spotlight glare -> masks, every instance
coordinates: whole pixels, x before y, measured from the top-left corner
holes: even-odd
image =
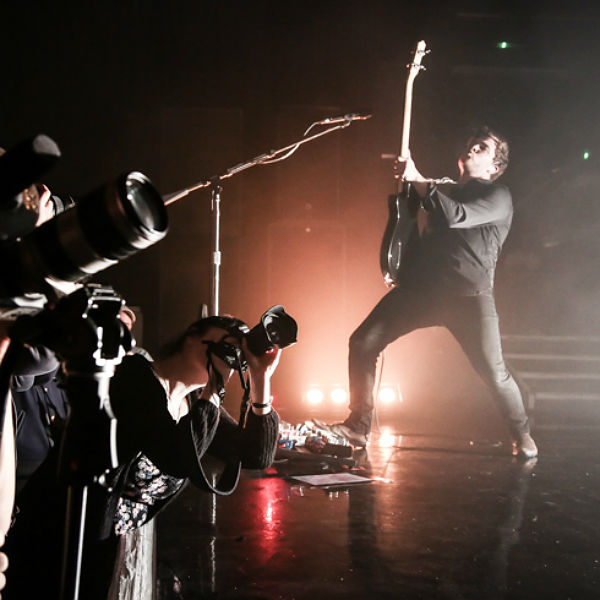
[[[390,386],[380,388],[382,389],[379,392],[379,399],[382,403],[386,404],[390,404],[394,402],[397,397],[396,392],[394,388]]]
[[[308,389],[305,396],[306,400],[309,404],[319,404],[323,401],[324,397],[323,393],[320,388],[315,387],[311,387],[313,388]]]
[[[381,432],[379,439],[379,446],[383,448],[388,448],[394,446],[396,441],[396,437],[392,431],[392,430],[388,428],[383,428]]]
[[[330,397],[333,403],[337,404],[341,404],[347,401],[347,394],[345,389],[341,387],[335,387],[331,390]]]

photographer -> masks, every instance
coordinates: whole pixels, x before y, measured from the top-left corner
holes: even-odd
[[[247,349],[245,340],[236,337],[239,320],[228,317],[208,317],[191,325],[165,358],[153,363],[136,354],[125,357],[111,381],[111,403],[119,424],[118,433],[120,461],[129,467],[129,481],[135,478],[135,468],[152,463],[156,474],[170,479],[170,492],[153,494],[141,489],[133,491],[130,485],[123,495],[146,506],[143,510],[146,514],[139,524],[151,518],[181,487],[186,477],[202,486],[202,475],[199,469],[199,460],[207,452],[225,460],[240,459],[244,468],[263,469],[269,467],[275,454],[278,431],[278,415],[271,407],[270,380],[279,360],[280,350],[255,356]],[[220,405],[223,384],[228,380],[232,372],[223,361],[209,352],[210,344],[222,341],[241,347],[248,363],[251,408],[242,429]],[[127,526],[117,523],[118,529],[126,530]],[[190,399],[196,391],[197,401]]]
[[[4,546],[5,539],[13,517],[16,486],[15,475],[19,468],[19,442],[25,440],[26,434],[19,437],[22,412],[18,403],[15,407],[9,398],[0,417],[1,430],[0,437],[0,549]],[[62,202],[52,195],[49,189],[43,184],[34,184],[22,192],[22,196],[27,199],[20,211],[3,206],[0,217],[5,228],[0,236],[3,241],[24,233],[42,224],[53,217],[57,210],[56,201]],[[5,299],[0,300],[0,362],[4,359],[10,340],[8,331],[15,317],[26,307],[41,307],[46,298],[41,294],[28,294],[11,300]],[[30,390],[34,383],[33,378],[42,371],[36,372],[38,366],[46,373],[57,367],[57,362],[45,371],[45,366],[53,360],[45,361],[48,357],[36,349],[29,349],[31,353],[24,349],[17,365],[18,375],[23,376],[18,383],[11,382],[12,392]],[[8,559],[4,553],[0,551],[0,591],[6,586],[5,572],[8,566]],[[36,460],[31,462],[22,481],[40,464],[43,457],[36,456]],[[6,151],[0,147],[0,156],[6,155]],[[36,419],[30,418],[28,426]],[[46,453],[42,450],[37,455]],[[42,365],[36,365],[39,361]]]
[[[126,356],[111,381],[111,403],[119,424],[118,431],[120,461],[123,466],[113,474],[114,491],[107,499],[106,516],[100,536],[105,538],[88,557],[83,573],[95,572],[92,580],[84,584],[92,587],[84,596],[102,598],[104,586],[109,584],[117,552],[125,553],[125,536],[145,524],[181,491],[188,479],[202,489],[207,489],[200,462],[205,453],[228,462],[240,461],[243,468],[266,469],[274,458],[278,433],[278,415],[271,407],[270,380],[279,360],[281,350],[275,350],[256,356],[248,350],[245,339],[239,339],[239,320],[228,317],[208,317],[191,325],[164,358],[153,363],[138,354]],[[226,342],[241,348],[247,361],[250,385],[250,409],[242,428],[220,405],[225,385],[232,372],[221,359],[211,353],[211,344]],[[113,577],[113,590],[119,587],[118,572]],[[136,576],[143,577],[143,569],[137,568]],[[104,573],[97,567],[104,564]]]

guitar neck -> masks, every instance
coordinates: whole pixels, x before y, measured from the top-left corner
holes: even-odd
[[[406,84],[402,134],[401,144],[399,156],[404,157],[408,157],[410,148],[409,144],[412,108],[413,86],[415,78],[423,67],[421,65],[422,58],[426,53],[426,45],[424,41],[420,41],[417,45],[414,56],[413,61],[409,66],[409,73]]]
[[[410,145],[410,131],[412,111],[412,107],[413,85],[414,77],[410,77],[407,81],[405,95],[405,99],[403,121],[402,134],[400,150],[400,157],[408,157]]]

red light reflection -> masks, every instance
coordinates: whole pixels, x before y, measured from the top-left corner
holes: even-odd
[[[266,478],[261,481],[253,496],[253,503],[256,507],[256,517],[262,525],[257,542],[260,548],[260,554],[265,561],[281,550],[280,546],[284,533],[282,526],[283,511],[287,505],[288,486],[281,478]]]

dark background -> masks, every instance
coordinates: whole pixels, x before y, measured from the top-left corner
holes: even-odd
[[[387,217],[386,198],[394,186],[390,161],[380,157],[399,148],[406,66],[417,40],[424,39],[431,51],[415,84],[411,150],[420,171],[433,176],[456,175],[455,155],[469,127],[484,121],[500,128],[512,143],[512,163],[504,178],[514,194],[516,216],[497,275],[498,304],[504,333],[599,334],[597,301],[598,213],[597,186],[600,9],[595,2],[403,2],[398,0],[344,1],[199,1],[1,2],[2,93],[0,97],[0,144],[6,148],[33,134],[43,132],[58,142],[64,157],[45,179],[54,192],[82,195],[126,170],[138,169],[148,175],[163,194],[174,192],[264,152],[291,143],[315,120],[352,112],[372,113],[373,117],[304,146],[285,162],[254,168],[224,182],[221,313],[234,313],[253,325],[268,306],[281,302],[300,324],[300,343],[286,352],[276,379],[277,391],[293,404],[309,383],[345,384],[346,342],[349,334],[386,290],[378,268],[379,245]],[[152,352],[197,317],[201,303],[210,301],[211,223],[210,194],[204,189],[169,206],[170,234],[161,243],[105,272],[100,279],[111,284],[144,314],[143,344]],[[447,403],[482,392],[460,353],[444,332],[433,330],[391,347],[384,377],[401,385],[407,403],[420,407],[420,419],[428,415],[423,396]]]

